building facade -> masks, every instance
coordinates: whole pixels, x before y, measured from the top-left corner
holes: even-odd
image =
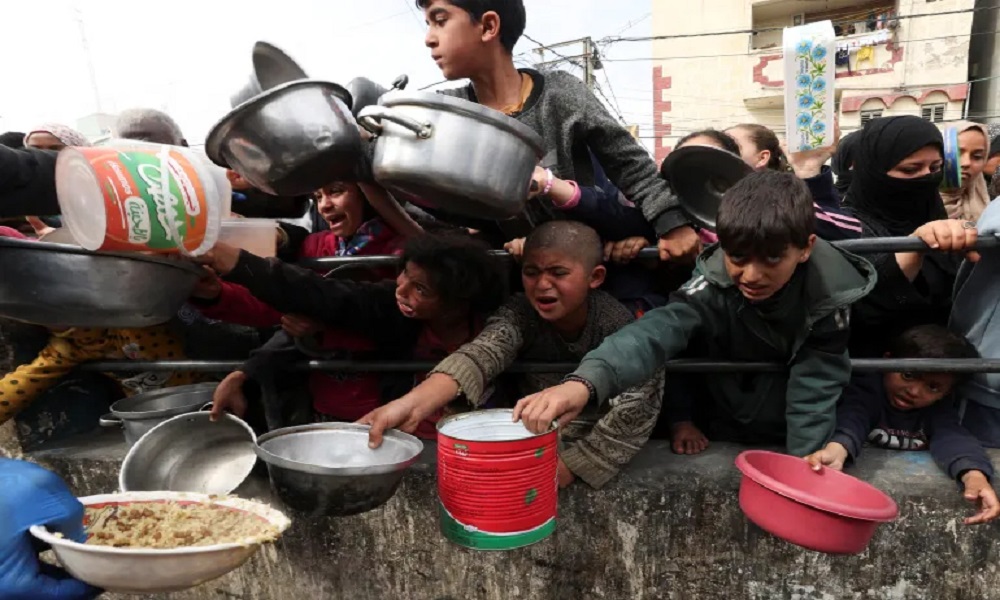
[[[722,129],[740,123],[760,123],[782,135],[784,131],[784,98],[782,28],[831,19],[837,33],[836,93],[841,130],[846,133],[857,129],[871,118],[904,114],[918,115],[936,122],[959,119],[967,114],[970,33],[977,0],[653,0],[653,48],[654,130],[656,159],[662,160],[680,138],[693,131],[708,128]]]

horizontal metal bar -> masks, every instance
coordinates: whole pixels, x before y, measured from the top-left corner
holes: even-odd
[[[883,237],[837,241],[832,244],[849,252],[861,254],[904,252],[933,251],[921,239],[913,237]],[[298,264],[304,267],[318,269],[337,267],[363,267],[394,266],[398,264],[399,256],[349,256],[347,257],[327,257],[302,259]],[[973,249],[981,250],[1000,247],[1000,236],[982,236],[977,241]],[[651,247],[639,251],[639,258],[656,259],[659,257],[657,248]],[[503,250],[492,250],[491,254],[498,258],[510,259],[511,255]]]
[[[857,371],[874,372],[901,372],[1000,373],[1000,359],[852,359],[852,368]],[[132,361],[125,360],[93,362],[81,365],[81,369],[89,371],[131,373],[157,371],[181,371],[219,373],[227,373],[238,369],[242,363],[238,361],[207,361],[189,360],[167,361]],[[371,372],[375,373],[396,372],[402,373],[431,371],[437,364],[433,362],[379,361],[366,362],[344,361],[310,361],[294,364],[292,370],[302,372]],[[756,372],[780,372],[786,370],[788,366],[778,363],[754,362],[736,362],[716,360],[691,360],[668,361],[663,367],[668,372],[711,373]],[[507,372],[524,373],[569,373],[578,367],[577,363],[546,363],[526,362],[513,364]]]

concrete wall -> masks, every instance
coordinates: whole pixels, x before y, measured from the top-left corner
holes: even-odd
[[[926,453],[868,452],[858,474],[891,494],[900,505],[901,515],[895,523],[881,527],[868,551],[855,557],[833,557],[806,551],[773,538],[747,522],[737,504],[739,474],[732,465],[738,448],[720,445],[697,457],[675,457],[663,442],[652,442],[617,480],[600,493],[578,484],[561,493],[559,530],[552,538],[527,549],[498,553],[472,552],[449,543],[438,533],[433,446],[427,449],[424,460],[409,471],[397,495],[383,508],[353,518],[297,518],[282,540],[227,577],[184,593],[161,597],[176,600],[332,598],[430,600],[589,599],[862,600],[966,600],[1000,598],[996,527],[966,528],[960,521],[969,511],[954,486],[931,463]],[[80,444],[35,453],[31,457],[62,473],[80,495],[114,490],[122,446],[117,437],[102,436]]]

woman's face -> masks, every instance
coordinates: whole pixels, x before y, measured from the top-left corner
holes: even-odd
[[[329,225],[332,232],[339,237],[346,238],[352,237],[356,233],[363,223],[364,203],[366,202],[358,186],[350,183],[336,182],[318,190],[314,194],[319,213]]]
[[[988,151],[988,142],[982,131],[977,128],[972,128],[960,133],[958,137],[960,153],[960,162],[963,188],[968,189],[979,175],[983,173],[986,163]]]
[[[46,132],[35,132],[30,135],[26,141],[25,146],[29,148],[59,151],[67,147],[58,137]]]
[[[916,179],[941,171],[943,161],[940,149],[935,146],[926,146],[903,159],[887,173],[891,177],[901,179]]]
[[[724,131],[736,140],[741,150],[741,158],[756,171],[766,170],[771,157],[770,151],[766,150],[760,150],[756,145],[746,129],[739,127],[735,127]]]

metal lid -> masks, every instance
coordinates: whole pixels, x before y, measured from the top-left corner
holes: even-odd
[[[216,382],[157,389],[132,396],[115,402],[111,407],[112,414],[120,419],[132,421],[170,417],[197,411],[212,400],[212,396],[217,386]]]
[[[71,254],[87,256],[95,258],[105,257],[126,259],[141,262],[152,263],[180,269],[202,276],[203,271],[193,264],[184,260],[147,255],[136,252],[124,252],[90,251],[76,245],[47,242],[4,237],[0,237],[0,250],[7,248],[64,254]]]
[[[714,230],[719,207],[724,193],[737,182],[754,170],[738,156],[717,147],[705,145],[690,145],[671,152],[661,165],[661,176],[669,181],[672,189],[677,193],[681,207],[698,225]]]

